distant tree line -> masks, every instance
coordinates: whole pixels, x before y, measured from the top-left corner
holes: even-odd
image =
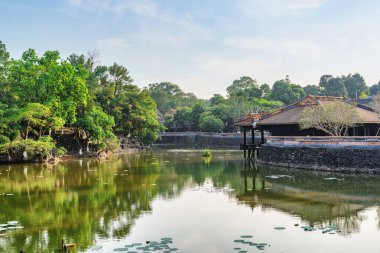
[[[268,112],[283,106],[289,105],[295,103],[307,95],[332,96],[337,96],[355,99],[366,98],[371,95],[375,95],[380,92],[380,82],[370,87],[368,87],[363,77],[357,73],[335,77],[330,75],[322,75],[318,85],[308,85],[303,87],[290,81],[288,77],[277,81],[271,86],[266,83],[259,85],[256,80],[248,76],[243,76],[238,79],[233,81],[231,85],[227,87],[227,97],[217,94],[209,99],[199,99],[193,94],[182,91],[178,85],[168,82],[155,83],[149,85],[149,92],[157,104],[157,108],[162,122],[168,131],[190,131],[231,132],[235,130],[234,123],[234,119],[244,116],[250,112]]]

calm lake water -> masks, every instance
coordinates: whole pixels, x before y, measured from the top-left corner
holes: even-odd
[[[0,166],[0,225],[11,221],[19,222],[0,226],[0,252],[18,252],[21,248],[28,252],[57,252],[62,237],[69,243],[76,243],[77,247],[71,252],[118,252],[116,250],[127,252],[208,252],[304,252],[380,252],[380,177],[371,175],[348,175],[310,172],[244,164],[240,151],[214,151],[212,159],[203,159],[201,151],[164,150],[142,153],[121,155],[99,161],[94,159],[69,161],[54,165],[35,164]]]

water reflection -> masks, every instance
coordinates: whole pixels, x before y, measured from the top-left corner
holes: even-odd
[[[223,191],[231,200],[255,211],[258,207],[263,212],[275,211],[293,217],[297,217],[310,226],[319,226],[338,225],[342,236],[360,233],[361,223],[366,219],[361,212],[369,207],[377,207],[377,226],[380,230],[380,199],[379,176],[327,174],[290,170],[268,167],[261,167],[254,164],[247,164],[241,161],[240,153],[225,151],[215,152],[212,159],[203,159],[200,152],[177,151],[161,151],[117,156],[107,160],[80,160],[63,162],[57,165],[47,165],[35,164],[0,166],[0,224],[16,219],[25,229],[18,231],[2,232],[0,239],[0,252],[16,252],[21,249],[31,252],[51,252],[57,250],[62,237],[68,242],[76,242],[78,251],[85,251],[99,241],[114,240],[129,237],[136,222],[149,216],[154,212],[152,204],[155,200],[166,201],[181,198],[183,191],[196,187],[202,190],[207,183],[213,184],[208,189],[217,192],[226,187],[234,191]],[[188,210],[198,208],[197,206],[187,206]],[[209,217],[203,217],[203,222],[207,223]],[[338,179],[325,180],[334,177]]]
[[[300,217],[312,227],[326,227],[330,225],[337,225],[343,235],[359,232],[360,223],[364,218],[359,212],[372,205],[379,203],[379,195],[366,195],[380,178],[376,178],[376,182],[370,182],[365,186],[356,187],[353,183],[352,175],[339,175],[340,181],[326,182],[325,178],[329,175],[318,173],[292,171],[284,169],[276,169],[268,167],[262,167],[260,171],[253,165],[246,165],[242,173],[245,188],[243,193],[236,196],[238,200],[248,204],[252,207],[260,206],[264,209],[271,208]],[[366,177],[358,179],[356,175],[356,180],[364,180]],[[280,175],[281,172],[282,177],[272,175]],[[349,189],[349,195],[346,194]]]

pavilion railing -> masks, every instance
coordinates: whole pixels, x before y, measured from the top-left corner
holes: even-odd
[[[266,136],[267,143],[278,144],[291,145],[295,145],[299,144],[300,145],[304,144],[311,145],[339,145],[360,146],[380,146],[380,136],[343,136],[339,137],[325,136],[315,136],[311,137],[301,136]]]

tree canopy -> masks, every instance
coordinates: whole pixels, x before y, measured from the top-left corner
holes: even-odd
[[[271,99],[280,101],[287,105],[292,104],[298,101],[304,97],[305,97],[305,92],[303,88],[299,85],[291,83],[288,79],[284,79],[286,80],[282,80],[276,81],[273,85],[273,87],[270,96]]]
[[[33,48],[26,50],[19,59],[11,59],[4,44],[0,41],[0,116],[0,144],[6,144],[17,140],[30,139],[28,143],[35,141],[47,140],[44,136],[55,138],[55,134],[64,127],[75,129],[77,137],[91,144],[94,149],[112,149],[117,147],[116,135],[134,138],[142,142],[150,143],[156,140],[162,127],[156,114],[157,107],[148,90],[139,88],[135,85],[126,67],[115,63],[110,66],[99,65],[96,52],[92,52],[87,55],[80,55],[72,54],[66,59],[62,59],[58,51],[47,51],[40,57]]]
[[[325,106],[315,106],[304,110],[300,122],[300,129],[315,128],[321,130],[332,136],[337,136],[346,135],[348,128],[353,127],[360,123],[361,120],[357,112],[354,108],[354,106],[344,101],[336,101],[336,102],[329,104]]]
[[[367,94],[368,92],[368,88],[364,79],[360,74],[356,73],[354,74],[349,74],[345,76],[343,75],[339,77],[334,77],[331,75],[325,75],[321,76],[320,80],[319,85],[321,92],[321,94],[329,96],[334,96],[354,98],[359,98],[362,93]]]

